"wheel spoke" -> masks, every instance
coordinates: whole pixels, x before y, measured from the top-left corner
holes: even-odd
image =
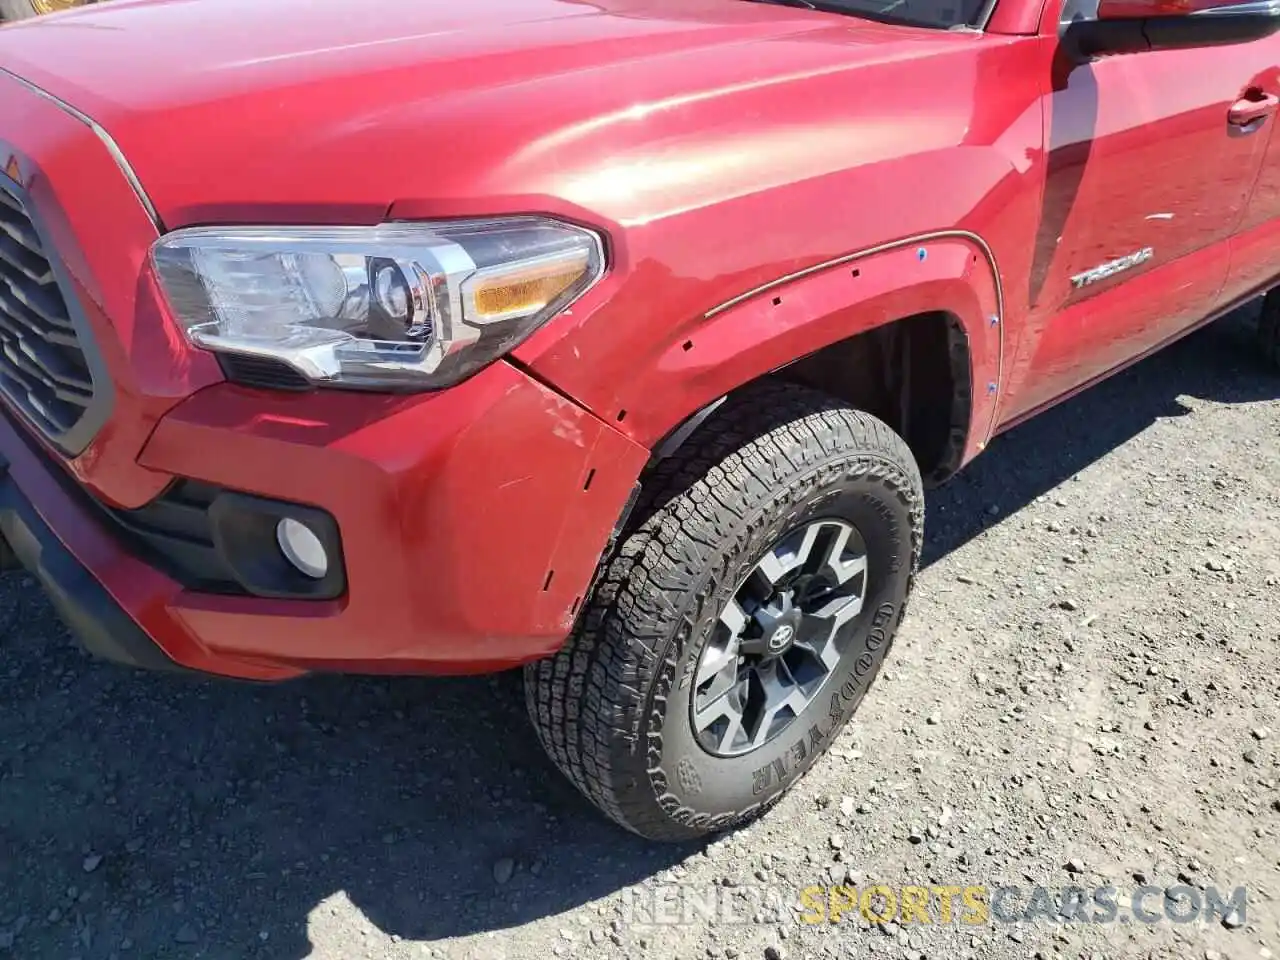
[[[731,749],[743,729],[742,715],[740,711],[734,711],[726,714],[728,722],[718,738],[717,749],[723,751]]]
[[[821,664],[824,674],[829,674],[839,662],[840,652],[834,641],[834,630],[821,637],[797,643],[796,647],[806,652]]]
[[[807,635],[804,643],[797,644],[812,654],[827,673],[835,669],[841,654],[837,640],[842,628],[856,618],[863,608],[863,598],[860,594],[833,597],[818,610],[805,616]]]
[[[832,597],[817,610],[807,616],[820,620],[831,623],[833,629],[838,629],[857,617],[862,611],[864,600],[863,593],[856,593]]]
[[[711,692],[700,698],[701,704],[695,709],[694,718],[695,728],[699,731],[705,730],[709,726],[723,717],[733,715],[740,715],[740,711],[731,703],[728,695],[737,684],[730,683],[725,685],[718,691]]]
[[[720,722],[724,721],[722,728],[715,736],[715,749],[722,751],[730,750],[743,728],[742,690],[744,683],[735,679],[725,684],[718,692],[709,692],[706,697],[701,698],[703,705],[695,709],[693,716],[695,734],[703,735]],[[723,673],[713,685],[713,690],[722,683]]]
[[[779,671],[785,675],[783,679],[784,683],[789,686],[798,686],[798,682],[785,658],[778,658],[775,662]]]
[[[756,672],[762,688],[764,700],[758,719],[751,733],[751,747],[758,747],[769,739],[774,721],[783,710],[790,710],[792,717],[798,716],[809,701],[800,688],[781,676],[777,665],[780,661],[770,661],[768,665],[762,664]]]
[[[859,553],[847,559],[843,559],[853,532],[852,528],[844,524],[833,524],[823,528],[828,530],[835,529],[834,534],[829,537],[824,544],[825,548],[819,570],[832,576],[837,584],[842,585],[866,570],[866,558],[864,554]]]
[[[756,568],[756,572],[772,587],[776,587],[788,574],[811,565],[815,546],[822,531],[830,525],[818,522],[806,528],[796,545],[794,536],[776,547],[761,559]]]
[[[720,614],[719,621],[728,628],[731,635],[735,638],[739,637],[749,621],[747,615],[735,598],[730,600]]]
[[[695,686],[698,690],[711,678],[732,666],[736,676],[736,667],[740,642],[737,637],[730,637],[727,643],[722,647],[709,647],[703,654],[695,680]]]
[[[760,746],[769,739],[774,721],[783,710],[788,710],[792,719],[798,716],[809,703],[809,699],[797,687],[786,699],[767,710],[765,717],[757,730],[752,742],[753,747]]]
[[[755,571],[765,580],[770,587],[775,587],[785,576],[799,564],[792,554],[779,557],[776,551],[765,555],[758,564]]]
[[[806,529],[800,544],[795,552],[796,564],[800,566],[810,566],[814,553],[814,549],[823,530],[827,529],[827,524],[814,524]]]

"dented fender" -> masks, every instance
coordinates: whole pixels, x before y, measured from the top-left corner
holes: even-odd
[[[968,461],[986,445],[995,427],[996,402],[1003,364],[1003,298],[998,269],[991,251],[981,237],[965,231],[940,231],[852,252],[749,290],[683,323],[672,324],[660,348],[649,357],[639,357],[625,383],[617,385],[613,408],[600,414],[619,423],[630,436],[652,448],[686,419],[727,393],[828,346],[908,316],[937,312],[951,315],[965,334],[970,361],[971,413],[963,459]]]

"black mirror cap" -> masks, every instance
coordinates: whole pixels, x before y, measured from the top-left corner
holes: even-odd
[[[1103,56],[1141,52],[1239,44],[1265,38],[1280,31],[1280,1],[1264,0],[1221,7],[1187,15],[1101,20],[1077,20],[1064,25],[1060,35],[1062,50],[1075,62],[1081,63]]]

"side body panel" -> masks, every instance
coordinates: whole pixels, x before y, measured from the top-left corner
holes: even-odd
[[[699,382],[674,396],[655,389],[660,365],[716,308],[755,287],[855,252],[944,230],[968,231],[989,244],[1012,303],[1025,302],[1025,282],[1044,175],[1042,102],[1049,48],[1035,38],[906,28],[808,10],[724,0],[501,1],[489,23],[443,4],[388,0],[409,26],[401,39],[360,25],[347,44],[333,44],[332,29],[304,16],[305,0],[280,0],[253,13],[276,37],[244,39],[224,6],[209,18],[188,4],[123,2],[0,36],[0,63],[78,104],[112,133],[136,169],[166,228],[213,223],[377,222],[381,220],[545,212],[597,226],[610,238],[611,273],[602,285],[516,351],[517,360],[643,445],[650,445],[728,381],[745,382],[767,371],[780,354],[742,340],[740,356],[724,358],[721,383]],[[872,313],[787,333],[785,350],[799,356],[874,323]],[[136,497],[123,480],[98,492],[119,503]],[[145,286],[147,273],[137,261],[120,273]],[[894,282],[909,288],[920,273],[910,268]],[[999,366],[977,372],[985,381],[999,381]],[[120,252],[136,260],[146,251],[141,243]],[[140,52],[160,47],[156,61],[144,61]],[[379,176],[368,176],[369,158],[377,156]],[[989,297],[986,279],[969,297]],[[188,43],[198,25],[203,42]]]
[[[829,344],[911,312],[944,309],[960,317],[977,364],[973,374],[976,412],[967,457],[981,449],[992,427],[1002,341],[1021,320],[1044,176],[1041,110],[1051,47],[1036,38],[956,36],[956,45],[906,69],[886,65],[810,80],[804,100],[780,89],[776,103],[756,92],[756,110],[685,109],[658,148],[636,131],[637,148],[622,150],[606,170],[564,183],[570,198],[586,207],[606,200],[622,225],[614,275],[569,315],[551,323],[516,351],[521,361],[642,443],[652,444],[689,413],[731,388]],[[735,303],[741,294],[832,262],[840,265]],[[944,231],[970,232],[991,254],[972,242],[931,240]],[[761,129],[760,112],[789,115],[787,126]],[[856,284],[849,275],[858,253],[872,254]],[[392,213],[425,213],[423,204],[401,204]],[[720,166],[726,176],[706,176]]]
[[[1280,38],[1246,44],[1109,57],[1075,67],[1058,66],[1046,104],[1047,176],[1044,207],[1036,237],[1026,324],[1013,348],[1000,419],[1016,420],[1188,330],[1233,293],[1227,287],[1231,237],[1240,226],[1266,150],[1271,124],[1245,134],[1227,123],[1228,109],[1248,88],[1274,84],[1264,75],[1280,53]],[[1056,33],[1060,2],[1050,0],[1041,32],[1049,39]],[[1087,272],[1129,256],[1135,260],[1109,277],[1090,277]]]

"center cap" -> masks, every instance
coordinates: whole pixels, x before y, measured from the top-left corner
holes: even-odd
[[[787,623],[782,623],[774,630],[767,642],[767,648],[770,653],[775,655],[784,651],[793,641],[796,633],[795,628]]]
[[[766,627],[762,639],[763,653],[767,656],[774,657],[785,653],[794,643],[798,637],[800,624],[802,618],[800,612],[793,608],[769,623],[761,624]]]

